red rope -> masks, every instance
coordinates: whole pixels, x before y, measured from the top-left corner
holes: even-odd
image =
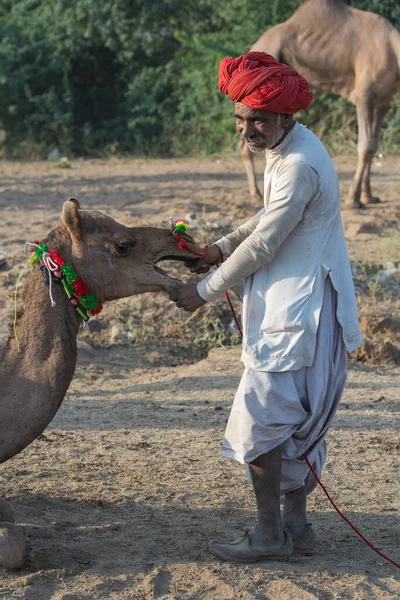
[[[182,251],[187,250],[199,257],[205,257],[207,253],[208,248],[207,244],[204,248],[202,253],[200,253],[191,248],[184,238],[182,238],[180,234],[172,229],[172,233],[177,242],[177,250]],[[235,322],[237,328],[241,338],[243,337],[243,335],[241,327],[234,308],[229,295],[228,292],[225,292],[225,296],[227,300]]]
[[[202,253],[200,253],[195,250],[189,246],[185,239],[181,237],[179,233],[178,233],[174,231],[172,233],[177,242],[177,249],[182,252],[182,251],[187,250],[199,257],[205,257],[207,253],[208,246],[204,246],[204,249]]]
[[[233,316],[236,326],[239,332],[241,338],[243,338],[243,335],[242,330],[234,308],[229,295],[228,292],[225,292],[225,296],[227,300]]]
[[[331,504],[344,521],[346,521],[355,532],[373,551],[396,567],[400,569],[400,564],[396,562],[392,559],[384,554],[380,551],[361,533],[341,511],[337,506],[330,496],[327,490],[318,477],[315,471],[309,461],[305,454],[303,457],[309,468],[311,472],[322,489]]]

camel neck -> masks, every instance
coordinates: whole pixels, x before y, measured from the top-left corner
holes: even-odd
[[[20,347],[19,353],[14,336],[10,337],[1,361],[0,378],[0,463],[17,453],[34,440],[45,428],[55,415],[67,391],[75,371],[77,352],[76,340],[80,323],[79,319],[63,290],[60,286],[53,286],[53,295],[56,305],[51,307],[48,288],[43,279],[43,275],[39,268],[35,267],[27,280],[24,292],[23,313],[17,325],[17,331]]]
[[[21,352],[17,351],[16,341],[11,337],[9,345],[14,360],[29,358],[30,363],[45,362],[54,351],[68,363],[72,353],[76,353],[76,339],[81,321],[69,301],[62,287],[53,283],[52,290],[55,306],[51,306],[49,288],[45,283],[43,273],[36,265],[26,281],[23,297],[23,311],[17,326],[17,333]]]

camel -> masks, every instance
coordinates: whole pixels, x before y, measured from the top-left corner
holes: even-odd
[[[367,204],[379,202],[379,198],[372,196],[370,181],[372,159],[378,148],[379,135],[383,119],[392,98],[400,86],[400,35],[389,21],[378,15],[348,6],[340,0],[305,0],[288,20],[266,31],[251,48],[251,51],[262,51],[270,54],[280,61],[295,68],[315,89],[337,94],[348,100],[356,106],[358,125],[358,160],[356,170],[346,203],[351,208],[364,208]],[[240,148],[248,179],[252,203],[258,206],[263,199],[256,181],[252,156],[245,142],[240,142]]]
[[[50,306],[49,288],[44,281],[44,274],[36,265],[28,277],[23,296],[23,310],[16,327],[20,352],[14,335],[10,335],[1,360],[0,383],[0,464],[6,461],[21,451],[39,436],[56,414],[67,391],[74,374],[77,356],[77,336],[82,320],[62,287],[53,280],[51,289],[55,307]],[[170,230],[150,227],[126,227],[99,212],[81,210],[78,200],[71,198],[64,205],[60,219],[44,241],[49,249],[56,250],[73,268],[89,287],[91,292],[102,302],[108,301],[146,292],[171,291],[183,284],[178,280],[170,277],[156,265],[163,260],[183,260],[194,257],[188,250],[179,251]],[[0,565],[9,568],[21,568],[31,547],[23,529],[14,524],[14,516],[10,503],[0,499]],[[196,249],[191,238],[184,234],[185,239]]]

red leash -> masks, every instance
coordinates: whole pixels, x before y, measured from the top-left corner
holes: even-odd
[[[187,250],[199,257],[205,257],[207,253],[208,247],[208,245],[204,246],[204,249],[202,253],[197,252],[197,251],[190,247],[186,240],[183,238],[181,236],[178,232],[173,229],[171,229],[173,237],[174,237],[177,242],[177,249],[182,252],[182,251]]]
[[[229,295],[228,292],[225,292],[225,296],[227,300],[231,311],[237,328],[241,338],[243,338],[243,335],[241,327],[234,308]]]
[[[306,463],[317,482],[322,489],[331,504],[340,516],[354,531],[373,551],[393,565],[398,568],[400,568],[400,564],[396,562],[376,548],[351,522],[341,511],[337,506],[331,497],[323,484],[318,477],[314,469],[310,463],[306,455],[302,455]],[[178,240],[178,249],[182,250],[186,249],[200,257],[206,256],[208,247],[205,245],[203,253],[198,253],[191,249],[187,243],[180,237],[178,233],[173,232],[174,237]],[[230,298],[228,292],[224,292],[236,325],[240,335],[243,338],[242,330],[234,308]]]
[[[202,253],[200,253],[191,248],[184,238],[182,238],[178,231],[177,232],[173,225],[171,229],[173,236],[177,242],[177,249],[181,251],[187,250],[199,257],[205,257],[207,253],[208,248],[207,244],[204,248]],[[229,295],[228,292],[225,292],[225,296],[227,300],[235,322],[237,328],[241,338],[243,337],[242,330],[234,308]]]
[[[355,532],[370,548],[380,556],[398,568],[400,568],[400,564],[396,562],[389,557],[384,554],[380,551],[361,533],[341,511],[337,506],[330,496],[324,485],[323,485],[309,461],[305,454],[303,457],[309,468],[311,472],[322,489],[327,497],[329,501],[334,508],[341,517],[342,519],[346,521]]]

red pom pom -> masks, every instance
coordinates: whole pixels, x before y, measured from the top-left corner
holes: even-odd
[[[78,277],[73,284],[73,286],[74,294],[79,297],[89,293],[89,288],[82,279],[81,277]]]
[[[100,313],[103,309],[103,306],[100,301],[99,304],[97,308],[90,311],[90,313],[93,317],[94,316]]]
[[[50,258],[60,267],[62,267],[65,263],[65,259],[61,256],[60,256],[56,250],[51,250],[49,254],[50,254]]]

